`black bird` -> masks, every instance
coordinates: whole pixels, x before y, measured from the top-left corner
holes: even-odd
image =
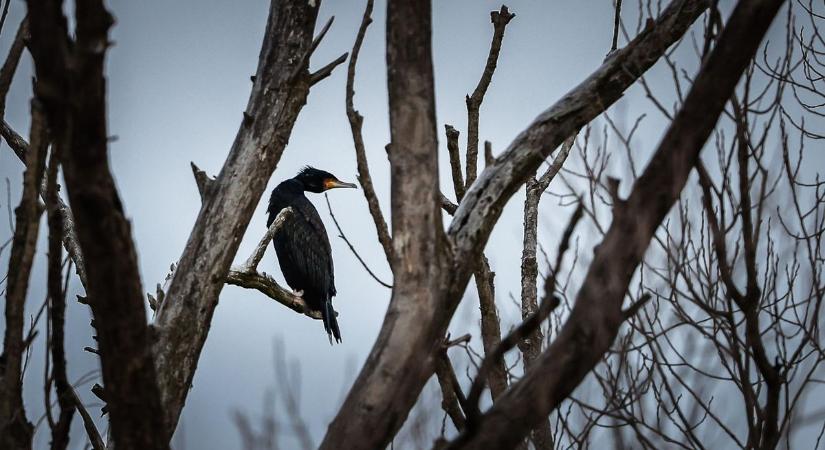
[[[272,192],[269,204],[267,227],[269,227],[283,208],[291,207],[293,211],[274,236],[273,241],[281,270],[288,285],[305,300],[308,307],[321,313],[325,329],[332,344],[332,337],[340,344],[341,335],[332,305],[332,297],[336,295],[333,262],[329,240],[324,226],[316,209],[304,194],[305,191],[319,193],[335,188],[358,188],[355,184],[342,182],[330,173],[307,166],[293,178],[281,182]]]

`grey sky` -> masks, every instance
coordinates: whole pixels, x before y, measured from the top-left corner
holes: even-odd
[[[218,172],[235,135],[250,91],[249,77],[255,69],[268,7],[267,1],[115,0],[109,4],[118,21],[111,35],[116,42],[108,57],[110,134],[118,136],[110,148],[112,166],[125,208],[132,221],[145,291],[152,291],[180,254],[199,209],[199,199],[188,164],[191,160],[212,175]],[[312,197],[331,235],[338,292],[335,302],[344,343],[331,348],[320,323],[298,315],[255,292],[229,286],[224,289],[187,403],[176,442],[185,441],[186,448],[209,449],[237,448],[240,444],[229,414],[235,408],[258,414],[266,390],[274,387],[273,342],[281,338],[289,358],[299,361],[303,373],[301,405],[315,439],[319,440],[378,333],[389,298],[389,290],[377,285],[359,265],[342,240],[337,237],[321,196]],[[613,15],[612,2],[604,0],[509,1],[508,5],[517,15],[508,28],[498,68],[482,109],[481,140],[491,140],[497,153],[538,114],[600,65],[610,47]],[[492,30],[488,12],[501,4],[493,1],[435,0],[433,37],[438,121],[458,127],[463,148],[466,126],[464,95],[475,87],[486,57]],[[345,66],[312,91],[267,191],[307,163],[332,172],[344,181],[355,181],[355,164],[350,132],[344,111]],[[389,178],[384,146],[389,140],[384,58],[384,1],[378,1],[359,63],[355,103],[365,118],[364,133],[376,189],[389,219]],[[510,202],[488,246],[505,327],[518,315],[507,294],[518,291],[521,244],[521,194]],[[391,280],[361,191],[333,191],[329,196],[342,227],[380,278]],[[351,48],[365,2],[337,0],[322,4],[319,24],[334,14],[335,24],[311,63],[316,68]],[[71,380],[96,367],[96,358],[81,348],[92,344],[87,307],[70,302],[67,341]],[[7,119],[20,134],[27,135],[32,62],[26,56],[8,98]],[[39,336],[26,379],[26,400],[30,419],[42,413],[43,340]],[[13,205],[19,200],[22,167],[4,143],[0,152],[0,177],[10,179]],[[41,249],[36,261],[28,309],[33,312],[45,296],[45,246],[41,228]],[[257,209],[236,260],[245,259],[265,229],[265,200]],[[553,199],[543,201],[539,239],[549,237],[569,213],[552,209]],[[652,113],[637,140],[647,153],[660,137],[663,121]],[[23,2],[14,2],[0,40],[0,51],[4,54],[24,11]],[[465,301],[454,321],[455,330],[475,329],[477,306]],[[274,252],[268,251],[259,268],[280,278]],[[647,103],[632,108],[623,101],[616,109],[632,116],[648,109]],[[0,223],[0,240],[11,234],[3,211]],[[625,19],[636,17],[635,2],[626,2]],[[35,447],[44,447],[49,439],[41,427]],[[667,87],[668,79],[654,74],[652,84]],[[89,401],[88,384],[78,389]],[[447,167],[446,149],[442,154],[442,170]],[[628,97],[642,100],[637,88]],[[444,177],[444,192],[451,192]],[[80,433],[80,420],[73,423]]]

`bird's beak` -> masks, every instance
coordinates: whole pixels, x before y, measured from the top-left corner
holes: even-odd
[[[357,189],[357,185],[353,183],[342,182],[338,180],[329,179],[325,181],[324,186],[326,190],[338,188],[353,188]]]

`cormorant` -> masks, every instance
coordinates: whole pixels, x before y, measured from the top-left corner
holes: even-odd
[[[321,312],[323,323],[331,344],[333,336],[337,342],[341,343],[341,335],[332,305],[332,297],[336,295],[333,262],[329,240],[324,226],[316,209],[304,194],[305,191],[319,193],[335,188],[358,188],[355,184],[342,182],[330,173],[307,166],[300,171],[295,177],[281,182],[272,192],[268,209],[267,228],[274,221],[280,211],[287,207],[291,207],[293,212],[275,234],[273,240],[274,245],[281,270],[288,285],[304,299],[309,308]]]

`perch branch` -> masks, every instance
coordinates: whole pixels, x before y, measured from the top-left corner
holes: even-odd
[[[249,257],[238,270],[242,272],[252,272],[257,270],[257,267],[265,252],[269,244],[277,232],[283,225],[286,220],[293,214],[293,209],[289,207],[281,210]]]
[[[246,261],[239,267],[231,267],[226,278],[226,283],[249,289],[254,289],[298,313],[306,315],[314,319],[322,319],[319,311],[310,310],[302,298],[282,287],[271,277],[264,273],[262,274],[257,271],[257,267],[271,241],[278,230],[293,213],[292,208],[285,208],[279,213]]]
[[[319,8],[306,2],[272,2],[270,6],[256,72],[245,115],[223,166],[203,202],[155,320],[156,339],[153,348],[164,409],[164,416],[170,432],[175,428],[189,391],[218,300],[243,235],[289,140],[295,122],[309,95],[308,74],[305,74],[309,57],[325,33],[312,39]]]
[[[243,272],[233,268],[229,272],[225,280],[227,284],[233,285],[249,289],[255,289],[272,299],[298,313],[303,314],[311,318],[320,320],[322,317],[319,311],[315,311],[308,308],[304,300],[281,286],[271,277],[265,274],[261,274],[256,272]]]

